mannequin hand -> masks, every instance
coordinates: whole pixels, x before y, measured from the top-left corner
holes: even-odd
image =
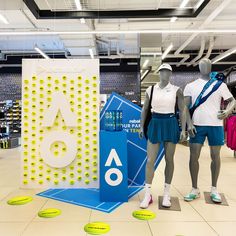
[[[229,114],[227,110],[222,110],[218,112],[217,118],[221,120],[222,120],[228,117]]]
[[[197,132],[197,131],[194,125],[189,125],[188,130],[188,134],[189,132],[190,137],[194,137]]]
[[[139,134],[139,138],[142,139],[143,139],[144,135],[144,133],[143,128],[140,128]]]
[[[187,138],[186,133],[185,131],[181,131],[180,138],[180,142],[184,142],[186,139]]]

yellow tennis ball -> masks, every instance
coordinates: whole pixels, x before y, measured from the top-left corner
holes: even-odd
[[[74,180],[70,180],[70,185],[74,185],[75,181]]]
[[[59,181],[58,180],[54,180],[54,184],[57,185],[59,184]]]
[[[97,177],[97,176],[94,176],[92,177],[95,182],[98,178]]]
[[[66,180],[66,176],[62,176],[62,180],[65,181]]]
[[[89,180],[85,180],[85,184],[89,184],[91,182]]]

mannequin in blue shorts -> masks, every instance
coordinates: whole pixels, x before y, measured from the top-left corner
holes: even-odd
[[[185,201],[191,201],[199,197],[200,193],[197,182],[198,180],[199,164],[198,160],[200,156],[201,150],[206,137],[207,137],[210,148],[211,162],[211,175],[212,179],[211,198],[215,203],[221,203],[221,197],[217,190],[217,182],[220,171],[220,154],[221,146],[224,145],[224,138],[223,121],[231,113],[235,106],[235,101],[232,95],[228,89],[225,83],[222,83],[218,89],[213,93],[209,97],[206,101],[197,108],[193,114],[192,119],[188,115],[188,129],[190,136],[190,160],[189,165],[192,182],[192,189],[190,193],[184,197]],[[199,79],[187,85],[184,91],[184,94],[187,107],[194,103],[197,97],[201,92],[205,84],[209,81],[212,66],[210,59],[202,59],[199,64],[199,67],[201,75]],[[228,102],[227,109],[220,112],[221,99]],[[204,96],[211,90],[214,85],[213,83],[203,95]]]

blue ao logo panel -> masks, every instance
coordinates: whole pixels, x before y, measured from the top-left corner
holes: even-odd
[[[103,131],[105,128],[105,112],[108,110],[123,110],[123,128],[127,133],[127,137],[128,141],[127,145],[128,157],[128,178],[129,186],[142,186],[145,182],[145,169],[147,158],[146,146],[147,144],[145,139],[140,140],[138,134],[140,127],[141,108],[128,100],[121,96],[116,93],[112,93],[101,113],[100,118],[100,127]],[[157,157],[155,164],[156,169],[164,155],[164,150],[162,145]]]

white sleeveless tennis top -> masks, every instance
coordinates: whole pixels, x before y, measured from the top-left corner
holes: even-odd
[[[159,83],[157,83],[154,87],[153,89],[152,106],[151,112],[166,114],[171,113],[175,113],[176,98],[176,94],[179,88],[179,87],[176,86],[169,83],[166,87],[163,88],[163,89],[159,87]],[[150,100],[151,89],[151,85],[146,91]]]

